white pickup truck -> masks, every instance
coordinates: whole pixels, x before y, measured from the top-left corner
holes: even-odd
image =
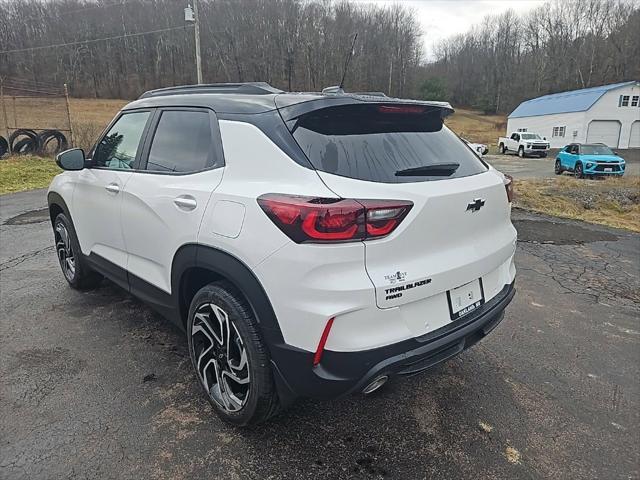
[[[514,132],[508,137],[499,137],[498,143],[500,153],[504,154],[508,152],[517,153],[519,157],[523,158],[528,155],[534,155],[546,158],[550,145],[546,138],[541,138],[537,133],[523,132]]]

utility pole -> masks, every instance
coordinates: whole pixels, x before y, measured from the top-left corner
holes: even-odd
[[[196,71],[197,73],[197,84],[203,84],[201,60],[200,41],[199,19],[198,8],[198,0],[193,0],[193,9],[190,5],[185,8],[185,21],[194,24],[195,40]]]

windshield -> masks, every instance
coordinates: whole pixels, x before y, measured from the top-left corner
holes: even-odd
[[[582,145],[581,148],[581,153],[587,155],[615,155],[613,151],[608,147],[604,145]]]
[[[533,139],[537,139],[537,140],[541,139],[539,135],[534,133],[522,133],[521,136],[522,139],[528,139],[526,140]]]
[[[386,105],[372,104],[331,107],[313,111],[289,122],[289,127],[296,141],[317,170],[346,177],[375,182],[392,183],[416,182],[468,176],[484,172],[487,168],[472,151],[456,135],[443,125],[439,108],[413,105]]]

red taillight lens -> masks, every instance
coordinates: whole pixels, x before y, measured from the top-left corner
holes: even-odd
[[[413,205],[411,202],[388,201],[362,200],[359,201],[365,206],[366,212],[366,228],[367,238],[372,238],[385,236],[392,232],[397,227],[407,214]]]
[[[504,177],[504,183],[509,203],[513,201],[515,193],[514,190],[514,184],[513,179],[514,178],[509,175],[505,174]]]
[[[273,222],[288,236],[297,243],[312,242],[316,243],[357,241],[386,236],[396,228],[409,211],[413,204],[407,201],[338,199],[309,197],[280,194],[266,194],[258,197],[258,203]]]

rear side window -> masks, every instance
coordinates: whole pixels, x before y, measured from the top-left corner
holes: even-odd
[[[316,169],[329,173],[362,180],[386,183],[403,183],[463,177],[480,173],[488,169],[465,143],[443,125],[439,108],[411,105],[349,105],[316,110],[291,121],[289,126],[295,139]]]
[[[222,161],[217,156],[212,131],[211,118],[208,111],[178,111],[168,110],[162,112],[154,135],[148,157],[146,169],[150,171],[186,173],[199,171],[217,166],[216,163]]]

